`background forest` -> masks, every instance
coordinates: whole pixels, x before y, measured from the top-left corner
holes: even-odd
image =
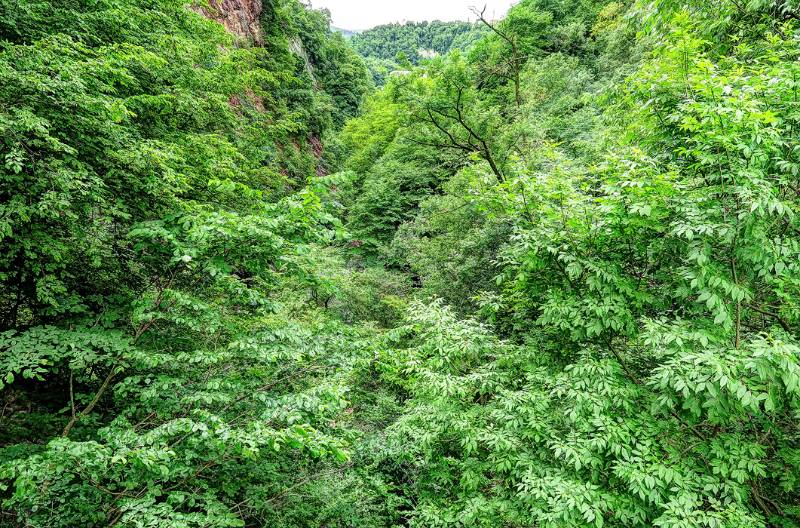
[[[441,56],[422,60],[407,53],[404,74],[377,76],[373,61],[398,58],[407,30],[394,25],[348,41],[330,29],[329,15],[292,0],[0,0],[0,528],[467,527],[786,528],[800,526],[800,32],[800,3],[794,0],[521,0],[502,21],[408,27]]]
[[[479,23],[431,21],[433,22],[411,22],[382,25],[365,31],[352,34],[350,42],[357,52],[363,57],[373,76],[375,83],[383,87],[392,71],[411,69],[413,65],[419,65],[422,60],[445,54],[453,50],[466,51],[485,34],[485,27]]]

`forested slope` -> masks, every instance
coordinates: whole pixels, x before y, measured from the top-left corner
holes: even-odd
[[[0,1],[0,181],[0,526],[63,527],[570,527],[763,528],[800,526],[800,167],[799,151],[800,6],[791,0],[697,1],[522,0],[503,21],[483,21],[484,34],[473,46],[431,59],[374,90],[363,62],[340,36],[330,33],[327,17],[290,0],[183,3],[170,0]]]

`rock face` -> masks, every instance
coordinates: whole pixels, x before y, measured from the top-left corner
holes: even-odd
[[[244,41],[250,42],[256,45],[263,45],[264,39],[260,22],[260,17],[263,9],[262,0],[208,0],[208,7],[193,6],[193,9],[204,16],[221,24],[230,32]]]
[[[207,18],[221,24],[232,34],[236,36],[239,44],[245,43],[250,45],[262,46],[266,43],[260,21],[263,9],[263,0],[191,0],[190,8],[194,11]],[[305,141],[294,140],[294,146],[298,149],[308,148],[317,160],[316,172],[318,176],[328,175],[323,163],[324,145],[320,137],[312,135]],[[289,38],[289,51],[303,61],[314,89],[319,90],[319,82],[315,74],[313,65],[302,40],[298,37]],[[263,99],[250,90],[246,90],[242,93],[229,96],[229,105],[238,112],[244,103],[248,103],[261,113],[267,112]],[[286,174],[284,169],[280,169],[282,173]],[[202,1],[202,6],[198,5]]]
[[[314,88],[318,88],[318,81],[314,73],[314,69],[309,56],[300,37],[289,39],[289,50],[303,61],[306,69],[312,81]]]

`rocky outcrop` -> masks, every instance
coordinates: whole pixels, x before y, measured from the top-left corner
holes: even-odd
[[[255,46],[262,46],[266,43],[261,22],[263,8],[263,0],[190,0],[190,8],[201,15],[222,25],[237,38],[238,44],[247,44]],[[320,137],[313,135],[306,140],[296,138],[292,140],[293,147],[299,151],[311,152],[316,161],[316,172],[318,176],[326,176],[327,172],[324,166],[324,144]],[[262,113],[267,113],[264,100],[252,90],[247,89],[240,93],[230,95],[228,101],[231,108],[238,113],[242,113],[248,106]],[[320,88],[311,59],[300,37],[296,36],[288,38],[288,50],[301,60],[310,78],[312,87],[316,90]],[[281,173],[288,176],[286,169],[280,168]],[[282,151],[282,146],[278,142],[277,148]]]
[[[319,88],[317,79],[314,72],[314,69],[309,56],[304,46],[303,42],[298,36],[289,40],[289,50],[304,62],[304,66],[311,79],[313,86],[315,89]]]
[[[264,38],[260,22],[260,17],[263,9],[262,0],[208,0],[207,7],[194,4],[192,9],[206,17],[221,24],[230,32],[243,41],[252,43],[256,45],[263,45]]]

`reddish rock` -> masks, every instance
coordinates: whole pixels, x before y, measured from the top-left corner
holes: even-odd
[[[209,7],[192,6],[193,10],[212,20],[221,24],[230,32],[245,41],[251,42],[256,45],[263,45],[264,41],[260,20],[263,7],[262,0],[208,0]]]
[[[317,161],[316,172],[317,176],[327,176],[328,174],[324,167],[322,163],[323,159],[324,149],[324,145],[320,137],[313,135],[310,138],[309,143],[313,154]]]
[[[248,99],[257,110],[261,112],[265,112],[265,107],[263,98],[255,93],[250,88],[245,89],[245,94]]]

